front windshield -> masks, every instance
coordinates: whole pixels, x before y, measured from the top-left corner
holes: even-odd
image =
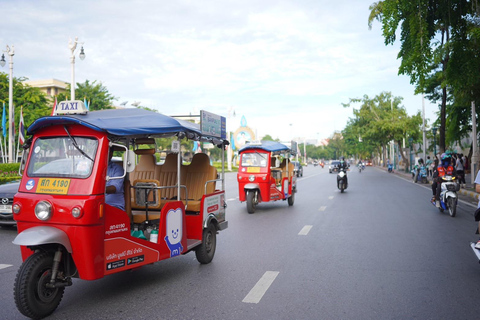
[[[241,166],[244,167],[267,167],[267,163],[268,155],[269,154],[256,152],[254,153],[246,153],[242,154],[241,161]]]
[[[28,167],[27,176],[58,177],[87,178],[91,173],[98,145],[98,140],[94,138],[74,137],[75,141],[68,137],[57,137],[53,138],[41,138],[37,139],[31,150],[33,151]]]

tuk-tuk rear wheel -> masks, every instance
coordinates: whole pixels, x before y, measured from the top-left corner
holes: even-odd
[[[213,259],[215,253],[216,247],[216,229],[212,222],[208,227],[203,230],[202,243],[197,247],[195,251],[197,260],[202,264],[206,264],[210,263]]]
[[[17,307],[20,312],[27,317],[36,319],[45,317],[51,314],[58,306],[64,294],[64,287],[56,288],[47,288],[46,284],[50,282],[52,272],[53,260],[53,254],[45,252],[37,252],[28,258],[21,266],[17,273],[14,288],[14,299]],[[63,271],[63,266],[59,265],[59,271]]]
[[[288,200],[288,205],[291,206],[293,206],[295,198],[295,190],[292,190],[292,194],[291,195],[288,199],[287,202]]]

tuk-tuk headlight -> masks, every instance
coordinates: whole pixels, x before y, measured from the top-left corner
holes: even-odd
[[[81,218],[83,214],[83,211],[78,207],[74,207],[71,212],[72,216],[77,219]]]
[[[15,214],[19,214],[21,210],[21,206],[19,204],[15,203],[12,208],[13,213]]]
[[[255,180],[255,176],[254,175],[250,175],[249,177],[249,181],[252,182],[256,181]]]
[[[46,221],[50,219],[52,215],[52,205],[47,201],[39,201],[35,207],[35,214],[38,219],[44,221]]]

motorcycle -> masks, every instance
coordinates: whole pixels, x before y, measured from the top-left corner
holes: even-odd
[[[455,182],[455,177],[448,175],[442,177],[440,197],[440,206],[439,208],[440,212],[444,212],[444,210],[448,210],[451,217],[455,217],[456,213],[456,209],[458,200],[457,193],[460,189],[460,184]],[[436,205],[434,197],[431,201],[434,206]]]
[[[391,173],[393,173],[393,165],[392,164],[388,164],[387,169],[388,167],[388,172]]]
[[[411,170],[413,181],[413,182],[418,183],[416,182],[421,182],[425,184],[428,183],[427,173],[427,169],[424,165],[420,166],[416,165],[412,171]]]
[[[348,169],[343,168],[339,168],[339,171],[337,175],[337,186],[338,188],[341,192],[342,193],[347,189],[348,185],[346,170]]]

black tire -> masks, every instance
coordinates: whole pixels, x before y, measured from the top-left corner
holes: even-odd
[[[202,244],[198,246],[195,250],[197,260],[202,264],[206,264],[210,263],[213,259],[215,253],[216,247],[216,235],[217,231],[213,223],[210,223],[208,227],[203,230]]]
[[[447,201],[448,202],[448,206],[449,214],[451,217],[455,217],[456,215],[457,199],[455,198],[449,197]]]
[[[422,177],[422,182],[423,184],[427,184],[428,183],[428,179],[426,177]]]
[[[247,194],[247,211],[249,214],[253,214],[255,212],[256,206],[255,199],[255,195],[256,191],[248,191]]]
[[[294,205],[295,197],[295,190],[292,190],[292,194],[287,200],[289,206],[293,206]]]
[[[43,318],[51,314],[58,306],[64,294],[64,287],[51,289],[44,286],[50,281],[53,264],[53,255],[45,252],[37,252],[28,258],[21,266],[17,273],[14,286],[14,299],[17,307],[20,312],[27,317],[35,319]],[[63,271],[63,267],[60,263],[59,272]]]
[[[344,185],[343,181],[340,181],[339,183],[339,187],[341,191],[342,194],[344,191]]]

